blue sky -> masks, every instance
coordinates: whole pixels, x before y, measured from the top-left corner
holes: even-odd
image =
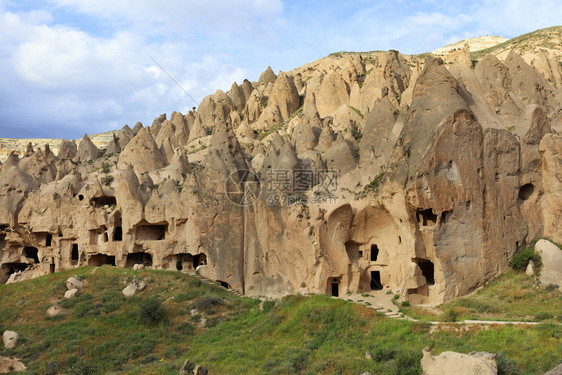
[[[0,0],[0,137],[27,138],[35,137],[70,138],[134,125],[138,120],[149,126],[155,116],[176,110],[184,113],[195,104],[158,67],[150,57],[154,57],[197,102],[218,89],[227,91],[234,81],[256,80],[266,67],[286,71],[338,51],[363,51],[396,49],[406,54],[427,52],[452,42],[481,35],[499,35],[510,38],[534,30],[559,24],[562,19],[562,8],[557,0],[531,1],[515,0],[447,1],[419,0],[290,1],[274,0],[45,0]]]

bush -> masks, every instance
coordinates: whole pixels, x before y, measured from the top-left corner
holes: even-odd
[[[554,318],[554,315],[550,312],[540,312],[534,315],[535,319],[540,321]]]
[[[105,174],[111,173],[110,172],[110,168],[109,164],[105,163],[103,163],[101,167],[102,172]]]
[[[510,263],[510,266],[516,271],[520,272],[525,271],[527,266],[531,260],[533,261],[536,269],[540,268],[542,266],[542,262],[540,256],[536,253],[533,248],[528,247],[524,247],[516,253]]]
[[[517,375],[521,373],[517,366],[515,362],[501,352],[496,355],[497,373],[499,375]]]
[[[109,186],[114,179],[114,177],[110,175],[106,175],[108,176],[104,176],[101,180],[106,186]]]
[[[421,357],[417,352],[411,351],[403,351],[398,353],[395,360],[394,365],[394,374],[405,375],[417,375],[422,374],[422,370],[420,365],[420,361]]]
[[[154,324],[162,320],[164,316],[164,310],[161,303],[158,299],[154,298],[148,298],[141,301],[139,308],[139,316],[140,320],[145,322]]]
[[[90,363],[86,361],[79,359],[71,365],[65,368],[63,372],[64,375],[93,375],[97,373],[96,368]]]
[[[203,297],[199,299],[194,303],[194,307],[199,310],[206,311],[212,310],[215,306],[218,306],[223,304],[223,302],[220,298],[212,296],[206,296],[208,297]]]
[[[445,321],[454,322],[458,320],[459,316],[460,315],[458,310],[453,307],[453,308],[446,309],[444,315],[444,319]]]
[[[193,325],[191,323],[187,322],[182,322],[184,323],[180,323],[177,327],[176,330],[179,334],[187,336],[191,336],[193,333],[195,329]]]

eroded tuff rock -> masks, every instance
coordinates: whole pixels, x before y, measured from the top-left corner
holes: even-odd
[[[513,52],[501,57],[486,55],[473,68],[466,49],[442,59],[400,55],[397,51],[334,55],[277,76],[269,67],[256,82],[234,83],[228,92],[216,91],[185,116],[178,112],[156,118],[151,127],[125,127],[113,135],[103,156],[85,137],[77,148],[70,142],[63,143],[58,154],[36,147],[21,158],[12,153],[0,168],[0,281],[21,279],[86,264],[171,269],[198,273],[247,295],[278,296],[293,293],[325,293],[335,295],[379,289],[399,291],[402,299],[415,303],[439,303],[470,292],[504,270],[517,249],[544,235],[562,243],[562,139],[560,135],[560,76],[546,69],[544,56],[536,58],[536,68]]]

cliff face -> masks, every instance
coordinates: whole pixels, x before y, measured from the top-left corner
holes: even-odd
[[[158,268],[194,271],[248,295],[279,296],[292,293],[318,293],[339,294],[383,288],[401,292],[403,298],[413,303],[437,303],[466,294],[506,268],[516,249],[543,235],[562,242],[561,117],[560,64],[552,66],[554,73],[532,67],[513,50],[502,61],[490,53],[474,66],[467,47],[439,59],[400,55],[397,51],[336,54],[277,76],[269,67],[256,82],[235,83],[227,93],[220,91],[204,99],[197,111],[158,117],[150,127],[137,126],[117,131],[101,153],[87,136],[77,143],[62,143],[57,156],[49,149],[28,148],[23,158],[10,154],[0,169],[0,281],[25,277],[16,271],[34,275],[87,264],[112,264],[125,267],[140,263]]]

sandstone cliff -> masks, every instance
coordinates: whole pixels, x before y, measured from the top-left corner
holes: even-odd
[[[228,92],[218,91],[204,99],[197,111],[158,116],[150,127],[125,127],[110,136],[101,151],[87,136],[79,143],[66,142],[54,153],[44,147],[29,147],[22,158],[11,152],[0,168],[0,282],[19,271],[45,273],[87,264],[131,267],[135,264],[198,273],[247,295],[279,296],[292,293],[316,293],[341,294],[382,288],[399,292],[412,303],[438,303],[470,292],[505,269],[515,250],[544,235],[561,242],[562,182],[561,64],[531,64],[516,52],[485,55],[474,65],[467,47],[444,57],[408,56],[396,52],[339,53],[278,75],[268,68],[257,82],[234,83]],[[558,55],[541,49],[540,61],[557,61]]]

